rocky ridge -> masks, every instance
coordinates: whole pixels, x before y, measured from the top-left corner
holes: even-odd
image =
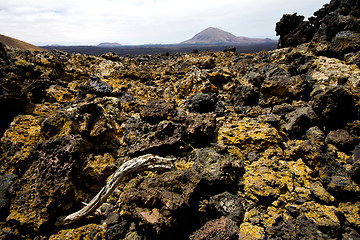
[[[3,116],[0,121],[0,227],[0,239],[356,239],[360,237],[360,145],[359,92],[360,70],[355,59],[359,48],[345,54],[342,50],[330,57],[325,51],[316,51],[316,46],[331,45],[333,40],[320,43],[310,38],[309,42],[272,51],[249,54],[237,54],[231,51],[186,54],[121,57],[111,53],[97,57],[53,51],[40,53],[10,49],[0,46],[0,106]],[[98,211],[74,224],[59,227],[55,224],[58,218],[75,212],[92,199],[118,166],[132,158],[148,153],[175,158],[176,170],[139,173],[125,179]],[[324,20],[330,14],[345,14],[343,8],[353,2],[350,19],[358,22],[355,1],[343,1],[331,1],[321,11]],[[288,41],[286,35],[281,35],[281,41]]]

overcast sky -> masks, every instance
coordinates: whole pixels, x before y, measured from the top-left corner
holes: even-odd
[[[262,38],[277,38],[274,31],[276,22],[280,20],[284,13],[297,13],[308,17],[331,0],[304,0],[300,1],[282,0],[0,0],[0,33],[12,37],[37,45],[59,44],[68,45],[96,45],[102,42],[117,42],[123,44],[178,43],[186,40],[208,27],[217,27],[238,36],[242,36]]]

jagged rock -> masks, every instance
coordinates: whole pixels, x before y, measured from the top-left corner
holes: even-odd
[[[332,144],[336,146],[338,148],[342,150],[349,150],[354,148],[354,138],[344,129],[337,129],[339,130],[334,130],[329,132],[329,133],[326,137],[325,142],[328,144]]]
[[[172,234],[175,234],[176,229],[191,228],[195,220],[191,216],[194,209],[191,209],[191,200],[195,195],[201,179],[200,174],[193,170],[186,169],[178,171],[167,172],[159,176],[145,179],[138,187],[129,189],[124,192],[121,197],[122,207],[126,214],[134,217],[138,221],[143,230],[148,230],[148,234],[155,234],[155,235],[166,232],[167,230],[172,229]],[[186,234],[185,232],[178,234]]]
[[[345,228],[345,232],[342,236],[343,239],[355,239],[360,238],[360,234],[358,234],[356,230],[349,228]]]
[[[331,50],[334,51],[333,55],[343,56],[344,55],[348,53],[355,52],[360,48],[360,34],[350,31],[340,31],[342,32],[338,32],[332,40],[332,41],[330,45]]]
[[[53,240],[72,239],[94,239],[98,240],[100,239],[104,239],[104,228],[101,226],[94,224],[90,224],[88,225],[83,226],[73,229],[66,229],[62,230],[55,234],[50,236],[49,240]]]
[[[358,183],[360,182],[360,145],[358,144],[359,145],[355,146],[353,153],[353,163],[348,173],[349,175],[352,179],[353,180]]]
[[[211,197],[209,201],[209,205],[212,210],[213,210],[212,214],[224,216],[232,220],[237,223],[241,223],[244,217],[244,211],[242,201],[242,199],[237,196],[232,194],[228,192],[225,192]]]
[[[338,198],[339,199],[347,198],[349,196],[355,196],[359,195],[360,191],[360,187],[354,182],[346,175],[336,175],[332,176],[330,181],[328,185],[327,184],[328,191]]]
[[[88,80],[86,84],[82,86],[81,90],[78,95],[78,98],[82,99],[82,98],[86,97],[86,94],[94,94],[101,97],[102,96],[111,96],[113,92],[113,87],[110,85],[101,80],[98,76],[92,75]]]
[[[295,219],[291,218],[286,222],[280,224],[276,226],[272,226],[266,229],[269,235],[269,239],[313,239],[319,239],[323,240],[331,238],[329,236],[321,232],[312,220],[308,218],[304,215],[302,215]]]
[[[8,174],[6,175],[0,176],[0,216],[7,216],[8,214],[10,204],[10,200],[9,193],[8,191],[11,185],[18,177],[17,175],[13,174]],[[0,217],[0,218],[0,221],[5,220]]]
[[[187,126],[186,131],[189,139],[191,143],[195,146],[205,146],[210,142],[212,142],[214,137],[216,134],[216,121],[215,114],[209,113],[203,114],[199,114],[195,113],[188,116],[186,120],[186,124]]]
[[[351,64],[356,64],[359,68],[360,66],[360,51],[359,51],[355,53],[349,53],[344,55],[344,59],[346,63]]]
[[[304,22],[304,16],[300,16],[296,14],[284,14],[280,21],[276,25],[276,35],[280,37],[278,45],[278,48],[289,47],[294,47],[303,43],[307,43],[313,38],[315,30],[313,26],[307,21]]]
[[[284,103],[280,105],[275,105],[273,108],[272,113],[282,116],[284,116],[291,112],[293,112],[295,109],[296,108],[292,105],[288,103]]]
[[[63,103],[76,100],[74,94],[70,92],[67,88],[57,85],[53,85],[46,89],[46,94],[49,99],[50,102],[56,102]]]
[[[87,158],[82,160],[84,160],[83,170],[82,170],[84,177],[89,180],[88,181],[90,186],[88,187],[94,189],[98,184],[102,184],[101,185],[105,182],[107,177],[111,175],[116,170],[116,166],[115,165],[116,161],[110,154],[106,153],[103,155],[99,155],[95,156],[91,153]]]
[[[242,162],[236,159],[232,159],[230,156],[226,155],[225,156],[218,153],[212,148],[206,148],[202,149],[195,149],[195,161],[193,167],[193,169],[199,172],[209,183],[214,184],[230,184],[236,181],[240,174],[243,170]]]
[[[7,219],[18,222],[22,225],[37,230],[42,226],[50,221],[55,220],[59,213],[67,210],[73,205],[75,194],[75,188],[74,184],[80,176],[76,176],[77,172],[80,168],[82,162],[77,159],[81,159],[84,149],[84,143],[80,136],[64,136],[57,138],[48,140],[41,143],[33,150],[31,155],[27,160],[32,163],[28,170],[22,175],[10,189],[10,193],[15,196],[10,207],[10,213]]]
[[[3,114],[0,120],[0,136],[2,137],[3,134],[9,126],[12,121],[14,117],[20,114],[23,114],[24,110],[24,106],[26,101],[17,94],[21,91],[21,87],[19,83],[6,79],[6,76],[0,76],[0,110]]]
[[[320,119],[324,125],[330,128],[334,128],[334,126],[341,126],[357,117],[357,110],[354,99],[353,95],[344,87],[339,86],[337,87],[333,87],[328,90],[313,97],[312,107],[315,112],[320,118]]]
[[[183,138],[185,130],[183,125],[179,123],[175,123],[171,121],[165,121],[161,122],[157,125],[151,126],[144,124],[139,121],[132,123],[131,121],[126,125],[124,133],[126,142],[129,147],[129,153],[135,155],[143,154],[148,153],[153,153],[170,152],[175,150],[179,148],[183,143],[184,138]]]
[[[109,226],[106,232],[106,239],[111,240],[119,239],[120,238],[124,238],[125,235],[127,230],[128,230],[129,226],[128,227],[129,223],[125,220],[122,221],[122,222]]]
[[[332,237],[336,237],[339,229],[340,227],[340,221],[337,216],[336,213],[337,213],[337,209],[333,206],[321,205],[317,203],[313,202],[306,202],[302,207],[304,208],[302,208],[304,212],[303,214],[309,219],[310,219],[315,223],[316,227],[320,229],[324,229],[328,235]]]
[[[115,61],[119,61],[120,59],[120,58],[117,54],[113,52],[111,52],[101,55],[101,57],[107,60]]]
[[[107,216],[105,220],[104,219],[104,224],[105,222],[107,226],[111,226],[112,225],[117,224],[122,221],[120,219],[120,214],[118,213],[110,212]],[[128,221],[123,221],[126,222]]]
[[[350,52],[357,52],[359,48],[359,27],[360,23],[359,16],[359,4],[358,0],[334,0],[313,14],[316,16],[311,18],[307,21],[304,21],[304,16],[285,14],[280,21],[276,25],[276,29],[277,35],[280,35],[278,47],[294,47],[303,43],[311,42],[311,47],[314,52],[318,54],[336,57],[342,59],[344,55]]]
[[[189,239],[193,240],[197,239],[206,240],[214,239],[218,240],[222,239],[227,240],[233,240],[238,239],[238,234],[239,230],[235,222],[225,217],[221,217],[221,218],[209,221],[200,229],[191,235]]]
[[[152,100],[147,103],[141,110],[140,114],[142,118],[145,121],[152,123],[157,123],[163,120],[167,120],[167,119],[172,117],[175,113],[175,105],[171,103],[167,103],[162,100]]]
[[[249,240],[258,239],[264,239],[265,237],[265,232],[263,228],[258,226],[252,225],[251,223],[247,222],[246,222],[240,225],[240,236],[242,236],[242,234],[245,234],[246,238],[244,239],[251,239]]]
[[[202,69],[211,69],[217,66],[216,65],[216,64],[213,58],[208,58],[210,59],[206,59],[205,61],[198,63],[199,68]]]
[[[284,125],[285,129],[289,134],[297,136],[300,136],[305,133],[306,130],[317,123],[317,116],[310,106],[308,107],[304,106],[306,107],[301,107],[287,114],[286,115],[285,117],[288,123]]]
[[[15,117],[13,121],[1,139],[0,149],[3,153],[1,157],[2,161],[1,168],[1,173],[4,174],[8,173],[21,174],[26,171],[28,167],[31,163],[27,158],[30,154],[31,149],[39,142],[43,140],[40,123],[42,118],[36,116],[28,115],[20,115]]]
[[[265,106],[281,104],[281,103],[289,101],[291,96],[291,92],[290,88],[293,83],[291,77],[288,75],[274,75],[269,78],[265,79],[261,86],[260,91],[259,104]]]
[[[30,82],[27,86],[22,89],[22,95],[28,99],[29,99],[30,102],[35,103],[40,103],[45,97],[47,93],[47,89],[51,86],[53,85],[57,85],[57,82],[47,79],[40,79],[42,80],[37,80]]]
[[[287,192],[291,192],[293,200],[307,199],[311,199],[310,184],[309,178],[312,174],[312,170],[300,159],[296,161],[285,162],[280,160],[276,152],[273,157],[269,159],[273,153],[269,150],[268,153],[257,161],[252,163],[245,168],[245,172],[243,179],[245,195],[258,202],[261,202],[266,205],[273,203],[274,205],[278,198]],[[282,168],[281,172],[276,171],[276,168]]]
[[[186,103],[188,109],[193,112],[205,113],[214,111],[215,109],[216,104],[218,100],[215,94],[199,93],[195,93],[194,95],[190,96]]]
[[[310,187],[311,192],[316,198],[325,203],[330,203],[335,201],[335,199],[332,195],[328,193],[324,187],[323,187],[321,183],[317,181],[311,184]]]
[[[313,96],[327,90],[330,87],[334,87],[339,85],[350,86],[350,88],[358,88],[360,81],[360,70],[357,66],[353,65],[349,65],[335,58],[319,57],[320,58],[313,59],[310,63],[310,67],[307,74],[311,77],[312,81],[315,81],[311,95]]]
[[[356,228],[358,228],[360,224],[359,206],[359,202],[351,203],[353,202],[347,202],[345,203],[340,203],[338,207],[338,211],[341,212],[351,227]]]
[[[177,93],[179,98],[185,98],[193,94],[196,95],[196,93],[209,93],[209,94],[213,93],[217,93],[218,89],[210,82],[210,77],[207,71],[208,70],[202,70],[193,67],[187,74],[186,78],[177,82],[175,87],[176,89],[176,95]],[[196,98],[195,95],[194,98]]]
[[[306,137],[310,142],[313,146],[317,146],[321,147],[324,146],[325,136],[324,132],[317,126],[309,128],[306,132]]]
[[[209,81],[216,87],[221,89],[224,85],[230,82],[234,76],[234,73],[225,68],[215,68],[213,69],[208,71],[209,73]]]
[[[253,106],[258,104],[259,98],[259,93],[258,89],[253,86],[251,86],[241,85],[236,88],[234,93],[231,96],[231,100],[235,106],[237,105],[244,106],[242,105],[249,106]]]
[[[6,49],[6,46],[2,43],[0,43],[0,58],[2,62],[1,61],[1,66],[3,66],[7,64],[9,59]]]
[[[275,145],[281,142],[281,137],[278,131],[272,126],[270,124],[255,118],[243,118],[242,120],[224,123],[220,128],[218,132],[218,141],[226,145],[233,145],[237,146],[242,149],[246,149],[247,148],[251,149],[262,150],[267,148],[272,145]]]

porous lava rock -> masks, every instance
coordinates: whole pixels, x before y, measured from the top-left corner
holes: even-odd
[[[350,53],[354,54],[357,53],[360,45],[359,30],[360,22],[359,15],[360,9],[358,0],[354,0],[350,1],[346,0],[332,0],[329,4],[325,4],[322,8],[315,12],[313,17],[311,17],[306,21],[304,21],[304,17],[296,14],[285,14],[282,18],[276,25],[276,32],[280,37],[278,45],[279,48],[286,47],[295,47],[303,43],[311,43],[310,47],[316,54],[340,58],[340,59],[344,59],[345,55]]]

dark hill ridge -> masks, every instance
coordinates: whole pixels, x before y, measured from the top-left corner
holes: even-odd
[[[99,47],[103,47],[107,48],[112,47],[116,47],[123,46],[119,43],[115,42],[104,42],[97,45]]]
[[[17,39],[13,38],[0,34],[0,42],[9,47],[16,48],[24,50],[37,51],[47,51],[44,49],[31,44],[25,42]]]
[[[260,44],[266,43],[277,42],[277,41],[269,39],[248,38],[246,37],[238,37],[230,33],[220,29],[214,27],[210,27],[206,29],[197,34],[192,38],[181,43],[184,44],[237,44],[241,45]]]
[[[36,53],[8,48],[0,44],[0,184],[0,239],[95,239],[99,240],[132,239],[197,239],[360,239],[360,64],[355,60],[360,50],[351,40],[359,31],[351,27],[359,22],[358,1],[335,1],[321,9],[309,39],[285,48],[242,55],[232,51],[147,55],[123,58],[112,52],[99,56],[70,54],[56,50],[44,53]],[[124,179],[100,207],[73,224],[62,225],[96,195],[116,170],[147,154],[155,154],[172,161],[175,167],[166,169],[158,165],[150,172],[135,172]],[[301,26],[303,19],[292,16],[281,19],[281,33],[291,32],[297,21]],[[335,48],[336,37],[351,37]],[[328,38],[318,41],[318,37],[324,28]],[[335,58],[327,56],[324,47],[328,46]],[[345,23],[349,35],[336,26]],[[302,39],[302,30],[297,27],[294,33]],[[283,43],[291,39],[286,33],[282,38]],[[328,18],[343,20],[340,22],[324,20]]]
[[[99,56],[109,52],[113,52],[120,56],[129,56],[146,55],[163,54],[190,53],[197,50],[198,52],[209,51],[214,52],[226,50],[229,48],[235,49],[237,53],[250,53],[257,52],[265,50],[272,50],[276,49],[277,42],[271,42],[273,43],[255,44],[248,45],[230,44],[217,45],[211,44],[190,44],[150,45],[135,45],[127,46],[125,45],[113,47],[83,46],[44,46],[43,48],[50,50],[54,50],[55,49],[69,53],[79,53],[83,54]]]

